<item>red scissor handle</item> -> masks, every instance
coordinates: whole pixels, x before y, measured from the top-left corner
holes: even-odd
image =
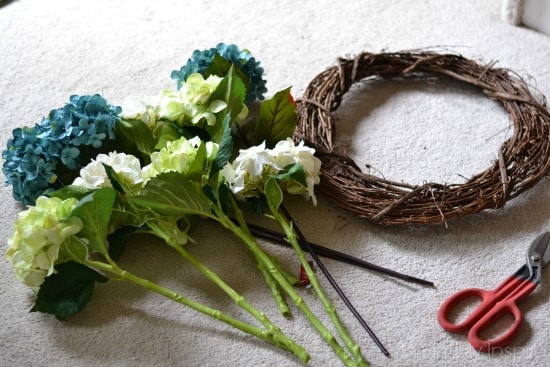
[[[477,288],[469,288],[460,291],[447,298],[441,306],[437,315],[438,322],[445,330],[456,333],[460,333],[464,332],[474,325],[477,321],[493,307],[495,303],[493,292]],[[461,302],[471,298],[480,298],[482,301],[472,312],[466,319],[458,323],[454,323],[449,320],[449,316],[452,310]]]
[[[516,303],[529,294],[537,287],[537,283],[531,281],[515,274],[508,278],[494,290],[490,291],[477,288],[471,288],[460,291],[454,294],[443,302],[439,310],[437,317],[439,323],[446,330],[457,333],[461,333],[469,329],[468,338],[471,345],[477,350],[481,352],[488,352],[493,348],[503,347],[509,344],[518,334],[522,325],[522,317],[521,312]],[[479,337],[480,333],[496,321],[507,314],[511,314],[514,318],[514,323],[503,335],[491,340],[484,340]],[[459,323],[452,323],[449,319],[449,315],[452,309],[460,302],[473,297],[483,300],[466,319]]]
[[[509,277],[495,289],[491,291],[475,288],[470,288],[462,290],[454,294],[444,301],[439,310],[437,317],[438,321],[443,328],[448,331],[458,333],[464,332],[471,327],[494,307],[496,303],[512,292],[514,288],[518,287],[524,279],[520,278],[515,275]],[[459,323],[454,323],[449,320],[449,314],[459,303],[470,298],[481,298],[481,302],[466,319]]]
[[[538,285],[530,280],[525,280],[515,291],[503,300],[496,303],[494,307],[487,312],[484,316],[471,327],[468,334],[468,340],[473,348],[481,352],[490,352],[495,348],[502,348],[508,346],[516,337],[520,331],[523,322],[523,318],[517,302],[532,292]],[[514,321],[510,328],[503,334],[496,338],[489,340],[480,339],[480,333],[489,327],[501,318],[509,314],[513,315]]]

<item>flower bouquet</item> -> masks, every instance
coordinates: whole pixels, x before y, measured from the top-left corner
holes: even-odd
[[[280,311],[290,316],[289,298],[347,366],[367,365],[359,348],[340,321],[301,248],[292,224],[280,211],[284,194],[300,194],[316,203],[314,187],[319,181],[320,162],[314,155],[314,150],[291,139],[296,123],[295,104],[289,88],[276,93],[270,100],[264,100],[265,82],[260,64],[249,52],[234,45],[221,44],[209,50],[195,51],[184,67],[172,73],[178,89],[163,91],[156,96],[140,98],[130,96],[122,107],[110,105],[101,95],[72,96],[64,107],[52,110],[38,125],[15,129],[3,153],[3,171],[16,199],[27,207],[16,220],[14,233],[8,240],[7,259],[14,265],[17,278],[37,292],[33,310],[52,314],[59,318],[66,318],[82,310],[91,299],[95,284],[114,279],[131,282],[291,352],[304,362],[310,359],[308,352],[289,337],[265,315],[192,254],[187,247],[196,221],[211,220],[230,230],[252,253]],[[126,244],[134,233],[149,233],[158,237],[221,289],[239,306],[258,321],[255,325],[244,322],[121,268],[117,262]],[[252,234],[245,219],[244,208],[250,208],[278,223],[301,263],[313,288],[331,320],[339,339],[323,324],[307,305],[296,287],[297,279],[282,267],[277,259],[266,253]],[[249,112],[253,104],[260,104],[254,117]]]

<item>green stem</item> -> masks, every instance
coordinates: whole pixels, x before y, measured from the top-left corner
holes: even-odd
[[[100,261],[89,260],[83,261],[83,265],[96,269],[120,279],[131,282],[153,292],[161,295],[171,300],[189,307],[195,310],[227,324],[246,333],[259,338],[277,346],[295,353],[303,362],[308,362],[309,356],[305,351],[298,354],[296,350],[290,350],[287,344],[280,342],[280,338],[268,330],[264,330],[231,317],[220,311],[209,307],[195,301],[189,299],[178,293],[143,278],[137,276],[119,267],[111,260],[108,264]]]
[[[267,284],[270,288],[272,292],[273,297],[281,313],[285,317],[291,317],[291,312],[281,292],[280,287],[277,282],[272,276],[268,270],[262,262],[257,258],[256,259],[258,268],[264,277]]]
[[[307,361],[310,358],[305,349],[297,344],[290,338],[283,333],[278,327],[274,325],[268,317],[253,306],[241,295],[232,288],[215,273],[190,253],[173,238],[172,233],[156,223],[151,222],[147,225],[156,234],[165,240],[168,245],[174,249],[185,259],[198,269],[208,279],[215,284],[227,294],[237,305],[245,310],[263,325],[270,333],[278,345],[283,345],[285,349],[291,351],[303,360]]]
[[[350,357],[332,334],[309,308],[300,295],[295,290],[279,270],[270,258],[257,243],[246,226],[246,224],[242,227],[234,223],[220,208],[213,206],[212,208],[217,218],[218,222],[230,230],[247,245],[258,261],[262,263],[281,287],[291,298],[296,306],[301,310],[312,325],[335,352],[346,366],[357,366],[356,362]],[[236,209],[237,219],[239,223],[243,223],[242,213]]]
[[[309,278],[310,283],[315,290],[324,307],[340,336],[345,343],[349,350],[355,357],[357,360],[359,365],[368,365],[361,353],[360,348],[354,341],[345,327],[342,323],[334,307],[329,299],[324,292],[315,273],[307,260],[307,259],[297,240],[296,234],[290,222],[286,220],[284,216],[275,208],[271,208],[271,213],[278,222],[284,231],[288,241],[295,251]]]

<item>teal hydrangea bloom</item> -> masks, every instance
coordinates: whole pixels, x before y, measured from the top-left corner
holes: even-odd
[[[26,205],[33,205],[38,197],[52,190],[70,182],[58,182],[58,169],[76,170],[89,162],[82,162],[83,150],[99,150],[103,145],[104,139],[115,139],[114,128],[121,112],[121,107],[109,105],[107,101],[99,95],[95,95],[71,96],[70,101],[64,107],[52,110],[41,122],[33,127],[17,128],[13,130],[13,137],[8,140],[6,149],[1,153],[4,160],[3,169],[7,184],[12,185],[12,193],[14,198]]]
[[[179,70],[174,70],[171,75],[172,79],[176,81],[179,89],[190,74],[197,73],[204,74],[212,62],[216,54],[218,54],[227,61],[236,65],[248,77],[250,84],[250,88],[246,102],[248,103],[257,100],[264,100],[263,94],[267,92],[266,81],[262,78],[264,70],[248,50],[240,50],[237,45],[220,43],[214,48],[203,50],[195,50],[184,66]]]

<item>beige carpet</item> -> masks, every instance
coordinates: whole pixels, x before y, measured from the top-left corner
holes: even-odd
[[[509,25],[500,19],[501,0],[428,1],[193,1],[102,1],[20,0],[0,3],[0,140],[5,143],[14,127],[34,124],[51,109],[63,106],[70,95],[99,93],[116,105],[129,95],[150,95],[174,86],[169,73],[183,65],[193,50],[214,47],[218,42],[235,43],[252,51],[265,69],[270,93],[292,85],[294,94],[299,97],[311,78],[333,64],[338,56],[357,54],[362,51],[403,50],[437,46],[483,62],[498,61],[498,66],[510,68],[527,77],[544,93],[550,94],[550,37],[526,28]],[[550,271],[544,273],[541,287],[520,305],[526,320],[520,335],[509,348],[482,355],[471,348],[464,335],[453,335],[442,330],[435,319],[438,307],[447,296],[466,286],[493,288],[523,264],[526,248],[538,233],[550,229],[550,182],[547,176],[535,187],[501,209],[454,221],[445,226],[388,229],[366,223],[331,207],[322,197],[317,207],[297,199],[287,204],[309,239],[384,266],[433,281],[437,288],[417,286],[329,260],[325,264],[392,355],[385,358],[323,280],[343,319],[373,366],[548,366]],[[113,281],[98,286],[90,306],[64,323],[48,315],[29,313],[34,294],[15,279],[12,267],[3,260],[0,267],[0,366],[298,366],[299,361],[287,353],[139,288]],[[363,168],[366,163],[386,177],[413,183],[428,181],[456,183],[488,167],[497,158],[497,149],[512,133],[507,115],[497,103],[466,87],[390,82],[356,87],[338,113],[342,125],[337,138]],[[298,313],[291,321],[278,316],[270,296],[245,248],[218,227],[203,223],[190,250],[214,268],[253,303],[265,311],[312,354],[311,366],[340,366],[339,360]],[[158,241],[142,237],[130,246],[122,259],[123,265],[148,278],[179,290],[193,298],[237,316],[243,315],[228,299]],[[0,238],[8,238],[20,207],[12,200],[10,187],[1,186]],[[298,264],[289,251],[266,243],[266,249],[280,257],[285,266],[298,272]],[[322,308],[308,292],[303,295],[317,313]]]

